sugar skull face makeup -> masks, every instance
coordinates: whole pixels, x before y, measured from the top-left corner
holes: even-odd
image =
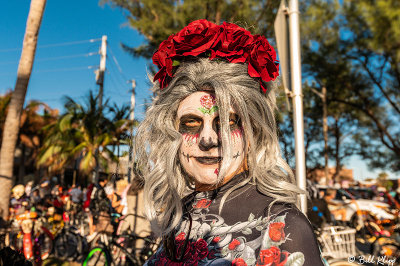
[[[179,153],[180,162],[187,174],[193,178],[197,187],[203,185],[212,185],[216,183],[218,178],[219,168],[223,159],[222,156],[222,146],[219,131],[220,125],[218,107],[215,101],[215,97],[212,93],[206,92],[196,92],[184,99],[180,104],[177,113],[179,124],[179,131],[183,138]],[[244,157],[244,143],[243,132],[239,118],[231,106],[229,121],[231,133],[232,157],[226,176],[230,176],[243,165]]]

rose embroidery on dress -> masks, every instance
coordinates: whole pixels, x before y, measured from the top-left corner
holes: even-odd
[[[246,262],[241,258],[237,258],[232,261],[232,266],[247,266]]]
[[[202,199],[198,201],[193,207],[193,208],[198,209],[204,209],[209,207],[210,206],[212,201],[207,199]]]
[[[186,239],[186,234],[182,232],[176,235],[176,254],[182,257],[182,262],[176,262],[167,257],[165,251],[161,249],[149,260],[153,263],[147,265],[165,265],[174,266],[197,265],[220,265],[221,261],[225,260],[230,264],[240,266],[246,265],[269,266],[297,266],[304,265],[305,259],[304,254],[298,251],[290,252],[282,249],[281,245],[291,240],[290,233],[285,232],[285,221],[286,215],[278,215],[271,219],[271,217],[260,217],[256,218],[254,214],[250,214],[248,220],[243,222],[239,222],[233,225],[226,224],[219,216],[215,214],[208,216],[207,211],[212,201],[208,199],[208,195],[198,194],[193,206],[193,226],[191,234],[195,236],[194,240],[190,238],[185,250],[183,250]],[[249,241],[246,236],[254,230],[260,232],[260,238]],[[238,232],[242,232],[242,235],[233,235]],[[203,218],[207,223],[202,222]]]
[[[207,257],[208,253],[209,253],[207,243],[204,239],[199,239],[195,242],[189,242],[185,248],[183,257],[182,262],[176,262],[172,260],[166,256],[165,251],[160,252],[155,262],[155,266],[194,266],[198,265],[200,261]],[[180,235],[184,237],[185,233],[180,233],[176,239],[177,254],[181,254],[182,250],[185,246],[185,239],[181,240]]]
[[[273,246],[270,248],[265,250],[261,250],[260,253],[259,258],[257,262],[257,266],[284,266],[287,260],[289,253],[286,251],[281,252],[281,250],[277,247]]]
[[[276,222],[269,225],[269,236],[273,242],[279,242],[285,239],[285,235],[284,231],[285,223],[280,222]]]

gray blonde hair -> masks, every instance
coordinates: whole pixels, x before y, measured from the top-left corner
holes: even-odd
[[[232,158],[230,147],[229,111],[231,104],[241,120],[246,143],[247,150],[247,161],[249,173],[246,179],[226,192],[220,206],[220,211],[227,196],[234,190],[250,182],[255,184],[260,192],[273,198],[275,202],[297,203],[297,195],[303,191],[296,187],[293,172],[282,158],[278,140],[275,118],[276,100],[274,90],[277,85],[273,82],[267,83],[268,91],[264,96],[260,91],[259,81],[249,76],[247,72],[247,65],[203,58],[198,58],[191,61],[182,62],[177,70],[173,79],[165,89],[159,91],[159,83],[155,84],[153,90],[158,91],[152,105],[148,110],[145,118],[138,128],[135,143],[135,149],[139,170],[143,173],[144,183],[144,200],[146,215],[152,223],[153,230],[166,235],[180,223],[183,213],[181,199],[193,190],[193,182],[184,172],[179,162],[179,150],[182,138],[177,128],[177,110],[181,101],[193,93],[199,91],[214,91],[216,98],[220,117],[223,159],[217,182],[222,182],[230,162],[224,158]]]

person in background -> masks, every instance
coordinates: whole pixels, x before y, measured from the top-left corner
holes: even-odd
[[[101,231],[109,228],[108,225],[110,225],[111,217],[111,213],[114,212],[112,207],[111,202],[105,190],[108,183],[108,179],[107,175],[100,174],[99,179],[99,183],[94,185],[93,189],[91,193],[89,206],[90,212],[89,221],[90,233],[92,234],[96,231]]]
[[[310,180],[307,180],[307,191],[309,195],[307,202],[307,216],[314,228],[315,229],[322,228],[325,223],[332,223],[331,213],[328,207],[328,205],[324,198],[324,194],[323,190],[319,190]]]
[[[81,187],[74,184],[71,189],[69,193],[71,197],[72,202],[75,204],[81,204],[83,197]]]

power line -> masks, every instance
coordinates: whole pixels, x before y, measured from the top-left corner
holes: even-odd
[[[37,61],[49,61],[63,59],[73,58],[82,57],[87,57],[99,54],[98,52],[90,52],[92,53],[81,54],[77,54],[64,56],[54,57],[41,58],[35,59],[35,63]],[[0,62],[0,65],[2,65],[18,63],[20,61],[8,61],[4,62]]]
[[[38,73],[36,72],[53,72],[70,71],[86,69],[92,69],[98,67],[96,66],[88,66],[86,67],[81,67],[67,68],[51,69],[46,69],[34,71],[34,72]]]
[[[118,61],[115,56],[111,49],[111,47],[109,47],[109,49],[113,59],[113,61],[117,67],[119,71],[120,74],[125,81],[128,81],[128,79],[123,72],[121,66],[120,68],[120,63],[119,65]]]
[[[126,86],[124,84],[122,87],[120,83],[119,86],[113,76],[110,72],[108,72],[109,74],[110,80],[114,88],[113,92],[117,93],[119,96],[124,97],[125,97],[126,99],[127,95],[124,95],[121,93],[119,88]]]
[[[87,43],[89,42],[90,43],[96,42],[101,40],[101,38],[97,38],[99,39],[80,40],[82,41],[66,42],[53,44],[41,45],[37,46],[38,49],[41,48],[57,47],[62,46],[74,45],[78,44]],[[20,48],[13,48],[5,49],[1,49],[0,52],[4,52],[17,51],[22,49],[22,47],[18,47]]]
[[[50,72],[54,72],[71,71],[87,69],[92,69],[98,67],[96,66],[87,66],[85,67],[80,67],[68,68],[50,69],[34,70],[33,73]],[[10,72],[6,73],[0,73],[0,76],[13,75],[17,74],[17,72]]]

